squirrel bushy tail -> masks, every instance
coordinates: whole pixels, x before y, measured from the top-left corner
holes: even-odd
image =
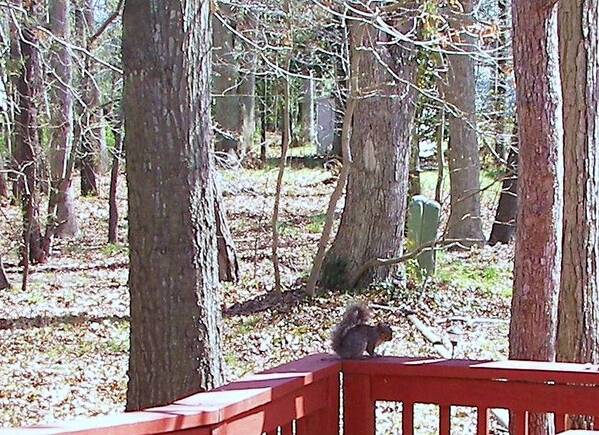
[[[358,304],[353,304],[348,307],[345,312],[342,320],[333,331],[332,336],[332,347],[335,352],[339,353],[342,347],[343,340],[349,330],[355,326],[365,324],[370,319],[371,315],[370,310],[364,305],[357,303]]]

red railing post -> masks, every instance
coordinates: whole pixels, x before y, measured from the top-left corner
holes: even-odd
[[[369,375],[344,373],[343,390],[343,421],[344,435],[375,435],[375,402],[372,398],[371,391],[371,381]]]
[[[327,390],[326,397],[322,397],[323,403],[323,408],[314,413],[302,418],[297,421],[297,435],[304,435],[320,434],[325,435],[339,435],[339,396],[340,392],[339,387],[339,374],[331,375],[327,381]]]

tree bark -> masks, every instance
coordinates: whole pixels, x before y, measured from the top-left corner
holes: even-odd
[[[520,150],[519,151],[518,207],[514,275],[514,289],[512,303],[510,329],[510,359],[517,359],[551,361],[555,359],[555,351],[558,299],[562,253],[561,249],[563,201],[563,142],[562,105],[557,34],[557,9],[552,1],[512,0],[513,26],[513,40]],[[533,415],[529,418],[531,435],[552,433],[552,422],[544,415]]]
[[[13,127],[10,132],[10,159],[8,166],[11,171],[7,175],[7,179],[11,186],[11,205],[16,205],[20,203],[19,190],[19,169],[18,165],[19,153],[18,145],[19,141],[18,117],[19,117],[20,96],[18,90],[19,83],[22,70],[20,67],[13,70],[7,69],[8,79],[10,86],[10,97],[12,101],[9,124]],[[13,65],[22,65],[22,58],[20,50],[20,24],[10,18],[8,25],[10,36],[10,60]],[[22,0],[10,0],[10,4],[16,7],[22,7]]]
[[[163,404],[219,384],[222,374],[221,341],[221,297],[218,284],[218,266],[214,191],[211,183],[210,68],[210,2],[206,0],[126,0],[123,19],[125,145],[129,199],[130,287],[131,299],[131,341],[127,409],[132,410]]]
[[[3,290],[11,287],[10,283],[6,274],[3,263],[1,257],[0,258],[0,290]]]
[[[445,140],[446,122],[446,111],[444,107],[441,107],[439,115],[439,124],[436,133],[437,144],[436,149],[437,171],[437,177],[435,191],[435,199],[440,205],[442,202],[442,195],[445,166],[445,162],[443,150],[443,144]]]
[[[62,44],[56,43],[51,54],[51,65],[54,76],[51,86],[52,94],[52,144],[50,160],[51,185],[50,189],[46,235],[48,246],[53,237],[72,237],[78,233],[78,227],[74,204],[74,198],[71,180],[72,170],[73,122],[73,100],[71,92],[72,77],[71,56],[69,50]],[[50,29],[56,37],[69,41],[71,32],[70,19],[70,2],[66,0],[52,0],[49,5]]]
[[[310,71],[310,77],[302,79],[302,94],[300,102],[300,109],[301,119],[299,141],[302,145],[316,145],[316,139],[315,96],[315,82]]]
[[[518,202],[517,198],[518,180],[518,153],[517,144],[513,144],[510,150],[507,163],[507,170],[502,183],[502,188],[489,240],[489,244],[493,246],[498,243],[510,243],[514,238],[516,231],[517,206]]]
[[[283,125],[281,155],[275,193],[275,198],[271,223],[272,238],[271,249],[271,256],[273,265],[275,282],[275,290],[278,294],[282,292],[282,284],[278,251],[279,243],[278,220],[280,213],[284,174],[285,170],[291,134],[290,115],[290,84],[289,77],[285,76],[283,84]],[[289,69],[289,61],[287,61],[287,69]]]
[[[41,104],[42,92],[42,82],[40,56],[36,34],[29,26],[23,25],[19,42],[19,48],[22,61],[22,65],[16,88],[19,98],[19,108],[16,121],[15,136],[16,161],[17,169],[20,173],[18,180],[18,188],[23,218],[23,232],[22,261],[24,268],[24,288],[29,264],[45,262],[47,256],[43,241],[40,222],[39,209],[38,157],[41,147],[39,135],[38,114],[38,108]],[[31,5],[29,10],[31,18],[37,14]]]
[[[234,48],[235,38],[233,32],[225,26],[217,16],[212,15],[213,30],[213,40],[214,48],[212,52],[212,60],[214,73],[213,82],[213,90],[215,102],[214,107],[214,120],[218,128],[215,144],[216,151],[225,152],[238,157],[240,144],[239,129],[241,124],[240,101],[238,93],[238,71],[234,54]],[[230,6],[226,5],[219,5],[220,16],[224,19],[229,19],[232,14]]]
[[[599,158],[597,149],[599,142],[599,0],[585,0],[577,2],[559,2],[559,28],[564,110],[564,227],[557,347],[557,359],[561,361],[599,364],[599,267],[596,260],[599,256],[597,241],[599,237]],[[591,428],[584,419],[574,419],[574,428]]]
[[[242,156],[246,155],[251,150],[254,140],[254,135],[256,130],[255,107],[256,80],[255,76],[256,62],[256,55],[250,55],[254,59],[245,65],[248,69],[242,78],[239,86],[240,100],[241,130],[241,141],[240,145],[241,149],[240,154]]]
[[[80,163],[81,173],[81,195],[86,196],[98,196],[97,177],[99,170],[100,155],[106,147],[106,143],[101,105],[101,96],[99,87],[95,79],[96,73],[96,63],[87,56],[82,78],[83,90],[82,98],[84,102],[81,138]],[[95,24],[94,13],[94,0],[85,0],[81,14],[84,29],[83,33],[84,43],[88,49],[93,49],[88,44],[88,40],[94,33]]]
[[[229,227],[223,205],[222,195],[220,191],[218,183],[213,173],[212,184],[214,190],[215,204],[215,217],[217,238],[218,252],[219,281],[223,282],[237,282],[239,279],[239,266],[235,246]]]
[[[416,64],[413,51],[402,45],[389,46],[389,37],[370,24],[361,22],[353,24],[350,33],[352,47],[369,47],[360,54],[358,69],[357,96],[365,89],[375,89],[375,93],[367,91],[368,96],[358,97],[353,116],[354,127],[351,138],[351,150],[353,157],[346,194],[344,210],[336,237],[323,262],[321,284],[327,288],[347,288],[352,281],[352,277],[363,264],[374,258],[397,256],[401,253],[408,188],[409,144],[411,127],[414,116],[414,90],[403,83],[395,83],[389,69],[408,83],[415,78]],[[395,270],[395,266],[371,269],[356,282],[357,287],[364,287],[375,281],[388,279]]]
[[[260,159],[263,165],[266,163],[267,155],[267,146],[268,148],[267,139],[267,118],[268,112],[267,114],[268,86],[268,82],[266,78],[263,78],[263,82],[264,92],[260,101],[260,114],[261,126],[260,149]]]
[[[118,239],[118,222],[119,218],[117,197],[118,185],[118,181],[120,169],[120,162],[123,156],[123,128],[121,115],[113,127],[113,133],[115,140],[115,146],[111,170],[109,194],[109,213],[108,236],[108,243],[117,243]]]
[[[493,100],[493,115],[492,117],[495,130],[495,154],[502,162],[509,147],[509,143],[506,139],[508,117],[506,111],[506,98],[508,83],[507,71],[510,67],[509,62],[509,49],[508,34],[509,0],[497,0],[500,27],[497,39],[497,58],[494,72],[495,76]]]
[[[475,37],[466,31],[469,21],[467,14],[472,13],[474,0],[465,0],[461,2],[464,12],[455,18],[452,14],[449,18],[454,27],[460,28],[459,39],[456,45],[465,51],[464,53],[448,55],[448,72],[445,81],[441,81],[441,89],[446,101],[460,112],[456,114],[449,113],[448,120],[449,142],[448,164],[450,180],[450,204],[451,208],[447,230],[447,238],[483,241],[480,207],[480,163],[478,142],[476,129],[474,59],[466,54],[476,46]],[[463,245],[471,245],[477,242],[464,242]]]
[[[420,141],[419,122],[423,112],[423,105],[417,103],[414,125],[412,129],[412,137],[410,151],[409,174],[409,189],[408,194],[410,198],[421,193],[420,170]]]

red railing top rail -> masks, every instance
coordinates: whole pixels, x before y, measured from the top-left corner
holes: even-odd
[[[377,359],[363,360],[343,360],[342,369],[344,373],[365,374],[379,376],[417,376],[488,380],[504,380],[543,383],[547,382],[579,384],[599,384],[599,366],[590,364],[561,363],[511,360],[501,361],[448,360],[444,359],[382,357]]]
[[[320,354],[307,357],[258,374],[251,375],[211,391],[197,394],[177,401],[170,405],[153,408],[142,411],[95,417],[18,429],[0,429],[0,435],[34,434],[39,435],[62,434],[98,434],[125,433],[133,435],[142,435],[168,432],[219,424],[260,406],[267,404],[278,398],[300,390],[317,381],[338,374],[341,368],[341,360],[326,354]]]

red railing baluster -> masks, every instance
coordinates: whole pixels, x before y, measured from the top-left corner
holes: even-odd
[[[371,384],[369,375],[355,374],[344,374],[343,389],[344,399],[343,403],[344,415],[344,435],[375,435],[375,402],[371,398]]]
[[[513,429],[513,435],[528,435],[528,412],[524,411],[511,411],[510,417],[513,421],[509,422]]]
[[[289,423],[285,425],[280,427],[281,431],[281,435],[293,435],[293,427],[292,423]]]
[[[450,412],[450,406],[446,405],[440,405],[439,414],[439,435],[450,435],[451,421],[450,422],[451,417]]]
[[[488,423],[489,413],[488,408],[477,408],[477,435],[489,435]]]
[[[402,404],[402,435],[413,435],[413,403],[404,401]]]
[[[339,435],[340,427],[340,377],[338,373],[329,378],[328,385],[328,401],[326,421],[326,435]]]
[[[555,429],[556,433],[562,432],[568,429],[569,423],[569,419],[567,414],[562,414],[556,413],[554,416],[555,425]]]

